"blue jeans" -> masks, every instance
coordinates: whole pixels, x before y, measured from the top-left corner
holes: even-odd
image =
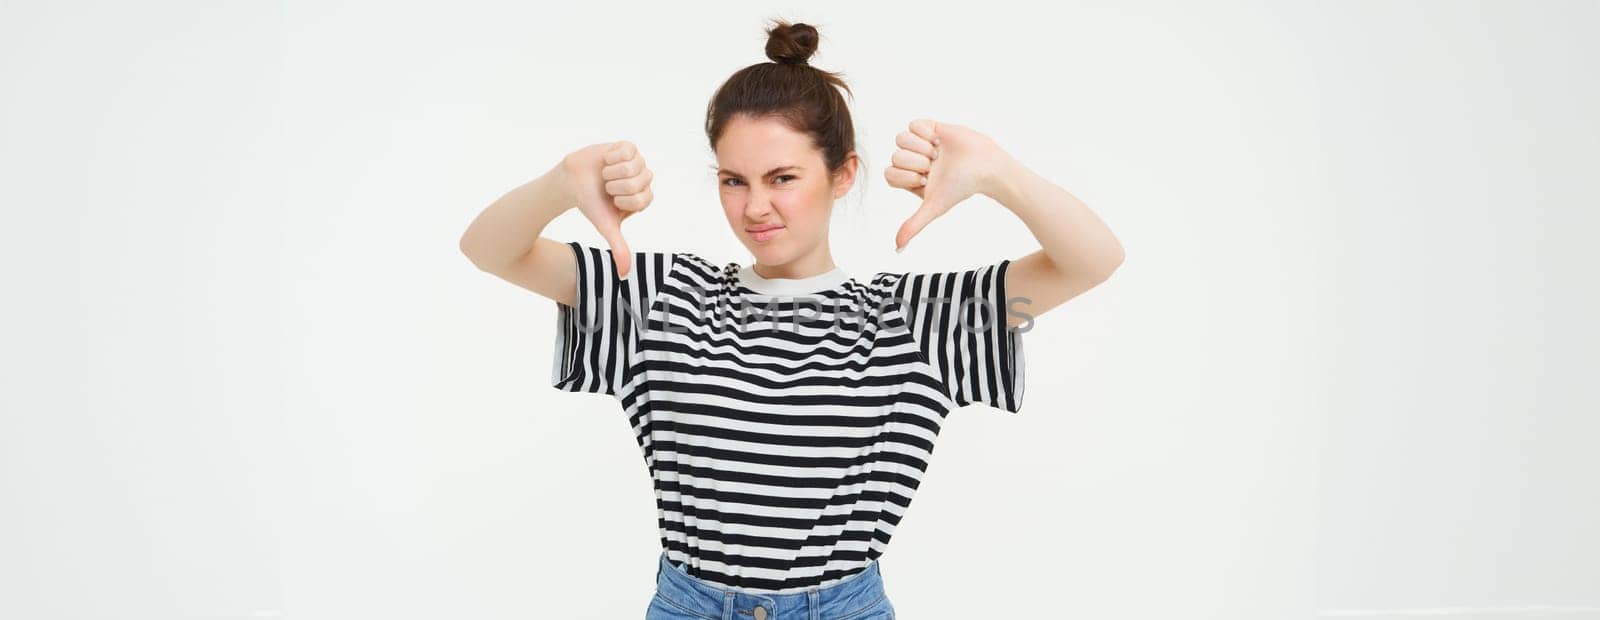
[[[764,616],[764,620],[894,620],[895,614],[884,588],[879,562],[875,561],[861,572],[829,585],[786,594],[761,593],[718,586],[689,575],[684,568],[668,560],[664,550],[658,560],[657,590],[648,607],[645,620],[759,620]],[[764,615],[754,611],[757,606],[764,608]]]

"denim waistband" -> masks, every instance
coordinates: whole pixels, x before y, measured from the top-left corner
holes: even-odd
[[[878,604],[885,594],[879,563],[875,559],[860,571],[828,585],[783,594],[767,593],[717,585],[689,575],[685,568],[669,560],[664,550],[658,558],[657,596],[682,611],[712,619],[727,620],[752,620],[757,617],[754,610],[758,605],[765,608],[765,620],[816,620],[849,616]]]

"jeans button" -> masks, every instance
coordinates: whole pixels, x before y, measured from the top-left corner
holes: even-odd
[[[754,616],[755,620],[765,620],[767,616],[767,613],[764,607],[760,606],[756,606],[752,612]]]

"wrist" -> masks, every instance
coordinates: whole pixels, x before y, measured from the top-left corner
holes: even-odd
[[[542,176],[540,181],[549,193],[554,197],[562,212],[575,208],[577,204],[577,198],[567,160],[564,158]]]
[[[979,181],[980,193],[1004,205],[1009,205],[1017,194],[1022,181],[1029,172],[1022,164],[1007,153],[991,166]]]

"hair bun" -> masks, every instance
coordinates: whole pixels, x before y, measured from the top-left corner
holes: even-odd
[[[783,64],[804,65],[817,49],[819,38],[818,32],[813,26],[803,23],[791,24],[781,20],[775,22],[767,31],[769,37],[765,49],[766,55],[774,62]]]

